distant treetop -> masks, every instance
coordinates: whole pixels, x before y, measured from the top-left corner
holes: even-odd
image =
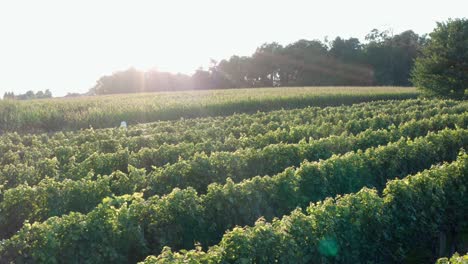
[[[5,92],[3,98],[3,99],[16,100],[24,100],[39,99],[52,98],[52,94],[50,90],[46,89],[43,93],[43,91],[39,91],[36,93],[35,93],[32,91],[31,90],[26,92],[25,94],[21,94],[15,95],[14,92]]]

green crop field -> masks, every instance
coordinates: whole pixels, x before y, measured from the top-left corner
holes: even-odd
[[[462,262],[466,257],[453,256],[454,250],[463,255],[468,248],[468,156],[465,151],[468,146],[468,102],[462,101],[418,98],[419,94],[414,88],[384,87],[307,87],[303,88],[274,88],[200,91],[37,100],[22,102],[4,100],[0,102],[0,263],[368,263],[435,263]],[[121,121],[127,121],[128,127],[119,127]]]
[[[419,94],[414,88],[400,87],[305,87],[303,88],[268,88],[169,92],[152,93],[152,94],[119,95],[57,99],[50,99],[23,101],[6,100],[0,101],[0,132],[48,132],[89,128],[98,128],[117,127],[122,120],[132,124],[143,123],[164,120],[210,116],[229,115],[235,113],[254,113],[258,111],[267,111],[279,109],[288,109],[309,106],[326,106],[348,104],[383,99],[403,99],[414,98]]]

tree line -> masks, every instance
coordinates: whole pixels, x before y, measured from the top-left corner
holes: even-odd
[[[164,91],[207,89],[301,86],[335,86],[346,85],[365,86],[374,85],[411,86],[410,75],[415,58],[419,56],[428,39],[425,35],[419,35],[410,30],[394,35],[390,30],[382,31],[374,29],[366,37],[364,43],[356,38],[346,38],[337,37],[331,41],[308,40],[302,39],[284,46],[275,42],[262,44],[251,56],[234,56],[217,62],[212,60],[212,65],[207,69],[199,68],[193,75],[181,74],[174,74],[155,70],[147,71],[140,71],[133,68],[116,72],[111,75],[101,77],[91,89],[89,94],[107,94]]]
[[[46,91],[39,91],[35,93],[33,92],[35,91],[30,90],[23,94],[21,94],[15,95],[14,92],[5,92],[3,98],[3,99],[16,100],[24,100],[39,99],[52,98],[52,94],[50,90],[48,89],[44,90]]]

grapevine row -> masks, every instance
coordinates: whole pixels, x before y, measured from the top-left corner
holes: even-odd
[[[261,150],[247,149],[233,153],[214,153],[210,156],[198,155],[193,159],[179,162],[146,175],[145,170],[130,167],[129,173],[115,172],[107,176],[101,176],[96,179],[88,178],[75,181],[70,180],[60,181],[49,178],[43,180],[34,186],[22,185],[6,190],[0,203],[0,210],[4,213],[0,218],[0,237],[7,237],[20,228],[25,220],[34,221],[43,221],[50,217],[67,213],[72,211],[86,213],[95,207],[104,197],[112,195],[122,195],[144,190],[147,196],[168,194],[176,187],[181,188],[192,187],[200,193],[205,193],[210,183],[223,183],[229,178],[235,182],[250,178],[257,175],[272,175],[278,173],[291,166],[298,166],[304,160],[312,161],[329,158],[334,154],[339,154],[389,143],[403,137],[413,138],[426,135],[427,131],[437,131],[447,127],[454,127],[458,125],[467,123],[468,114],[460,115],[442,115],[416,121],[412,121],[387,130],[367,130],[355,136],[351,135],[332,136],[307,143],[273,145]]]
[[[303,207],[312,201],[318,201],[330,196],[355,192],[365,186],[382,189],[388,179],[400,177],[426,169],[436,162],[455,160],[459,148],[468,146],[468,131],[463,129],[450,130],[446,129],[438,133],[430,133],[425,137],[412,140],[402,139],[388,145],[350,153],[318,162],[304,162],[298,170],[289,169],[272,177],[255,177],[237,184],[230,181],[223,185],[217,184],[210,185],[205,195],[198,195],[194,189],[190,188],[184,190],[176,189],[166,196],[161,197],[155,196],[144,200],[137,194],[104,199],[102,203],[88,214],[73,213],[60,217],[53,217],[42,223],[27,224],[15,235],[0,245],[0,254],[6,261],[14,259],[33,262],[50,261],[60,261],[69,263],[84,262],[91,260],[96,263],[105,262],[132,262],[140,259],[149,253],[158,253],[164,245],[176,248],[190,248],[197,240],[206,246],[217,242],[225,231],[237,225],[252,224],[258,217],[263,216],[267,219],[283,215],[298,206]]]
[[[178,253],[166,248],[159,257],[150,256],[143,262],[147,264],[162,263],[306,263],[314,262],[327,263],[404,263],[411,262],[426,263],[433,262],[435,257],[441,253],[432,241],[440,241],[442,234],[461,235],[461,233],[452,233],[452,229],[468,228],[465,217],[468,206],[468,199],[464,190],[468,189],[468,154],[462,153],[455,162],[432,168],[401,180],[395,180],[388,182],[381,197],[377,191],[365,188],[355,194],[340,196],[310,205],[305,212],[296,210],[281,219],[276,219],[269,223],[262,219],[258,220],[253,227],[235,228],[224,235],[220,243],[205,252],[200,249]],[[463,263],[459,256],[453,256],[452,261]],[[450,241],[444,241],[436,244],[447,243],[443,246],[451,247]],[[436,263],[448,263],[448,259]]]
[[[398,124],[411,120],[414,114],[406,114],[383,115],[376,115],[375,117],[357,121],[353,120],[344,123],[340,122],[336,124],[328,123],[323,123],[319,126],[313,126],[309,125],[294,127],[288,130],[279,130],[248,138],[232,139],[228,142],[203,142],[195,144],[191,143],[174,145],[163,145],[157,148],[144,148],[137,152],[132,152],[119,146],[106,147],[114,153],[102,153],[94,152],[94,149],[87,146],[73,147],[66,141],[56,142],[62,146],[51,149],[46,145],[38,145],[37,150],[22,149],[15,152],[9,151],[0,158],[0,164],[4,164],[0,171],[0,182],[5,190],[26,182],[30,185],[35,185],[46,176],[58,179],[79,179],[85,177],[90,173],[107,175],[117,170],[126,172],[129,165],[139,168],[143,167],[150,171],[155,166],[161,166],[167,163],[176,163],[180,158],[191,159],[194,154],[198,152],[210,153],[218,150],[232,149],[226,145],[245,147],[262,148],[271,144],[282,142],[296,143],[308,137],[319,138],[334,135],[338,135],[344,132],[357,133],[369,128],[375,129],[384,128],[392,124]],[[466,107],[441,108],[440,113],[434,112],[425,116],[431,117],[437,114],[466,112]],[[44,159],[44,155],[49,156]]]

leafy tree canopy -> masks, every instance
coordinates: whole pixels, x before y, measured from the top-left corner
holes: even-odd
[[[438,23],[436,29],[430,34],[430,38],[422,53],[422,56],[418,57],[415,62],[415,66],[412,72],[412,83],[428,94],[447,98],[464,99],[468,97],[468,19],[454,19],[442,23]]]

